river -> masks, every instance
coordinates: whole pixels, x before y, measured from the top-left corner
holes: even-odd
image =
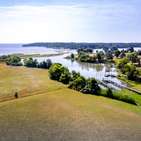
[[[68,59],[65,59],[65,57],[72,53],[76,53],[76,50],[72,50],[68,49],[66,50],[62,49],[58,49],[42,47],[22,47],[22,45],[20,44],[0,44],[0,55],[15,54],[19,53],[28,54],[54,54],[59,52],[63,52],[64,51],[69,52],[69,53],[62,55],[58,56],[46,57],[37,57],[33,59],[37,59],[40,62],[47,59],[51,59],[53,63],[60,63],[62,64],[70,70],[70,71],[75,70],[76,72],[80,72],[80,74],[87,78],[93,77],[97,79],[98,80],[102,81],[103,79],[110,80],[117,83],[121,85],[123,85],[123,84],[118,78],[114,77],[106,77],[104,76],[108,74],[117,75],[117,72],[115,67],[114,64],[102,64],[84,63],[76,61],[72,61]],[[108,84],[110,85],[113,87],[115,87],[111,85],[112,84]],[[96,51],[95,49],[94,52]]]

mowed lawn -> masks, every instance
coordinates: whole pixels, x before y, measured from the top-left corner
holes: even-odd
[[[110,99],[98,96],[86,95],[80,93],[67,88],[60,83],[50,80],[49,79],[47,70],[25,68],[23,67],[8,67],[4,65],[0,65],[0,91],[1,95],[5,94],[10,96],[12,91],[16,88],[18,91],[22,92],[23,96],[28,96],[13,100],[2,102],[0,104],[0,141],[141,141],[141,107]],[[5,78],[1,77],[5,75]]]

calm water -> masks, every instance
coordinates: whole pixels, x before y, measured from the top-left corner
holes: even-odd
[[[69,53],[64,55],[59,56],[45,57],[40,57],[36,58],[39,62],[47,59],[51,59],[53,63],[60,63],[67,67],[70,71],[74,70],[81,73],[81,75],[82,75],[88,78],[91,77],[97,78],[96,79],[101,81],[102,79],[106,79],[111,80],[122,85],[123,85],[121,81],[119,79],[111,77],[105,77],[106,74],[112,74],[117,75],[116,69],[114,65],[102,64],[101,64],[83,63],[75,61],[73,62],[70,60],[63,58],[72,53],[76,53],[76,50],[66,50],[70,52]],[[0,44],[0,55],[15,54],[15,53],[32,54],[53,54],[64,51],[63,49],[56,49],[48,48],[50,49],[43,47],[22,47],[22,45],[20,44]],[[138,50],[138,48],[135,49]],[[94,52],[96,51],[95,49]]]
[[[65,59],[63,58],[67,56],[68,55],[70,54],[64,54],[66,55],[58,56],[48,57],[48,59],[51,59],[53,63],[60,63],[64,65],[65,67],[69,68],[70,71],[75,70],[77,72],[81,72],[79,73],[87,78],[93,77],[97,79],[98,80],[102,81],[104,79],[112,80],[113,81],[120,84],[121,85],[123,85],[121,81],[119,79],[111,77],[105,77],[106,74],[112,74],[117,75],[116,69],[114,65],[110,64],[97,64],[87,63],[83,63],[75,61],[67,60],[69,59]],[[34,58],[36,59],[40,62],[47,59],[47,57],[42,57],[38,58]]]
[[[0,55],[1,55],[16,54],[14,53],[19,54],[17,53],[27,54],[52,54],[60,52],[60,50],[58,49],[52,49],[50,48],[48,49],[44,47],[22,47],[22,44],[0,44]]]

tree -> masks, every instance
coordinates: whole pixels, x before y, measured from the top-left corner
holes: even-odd
[[[81,48],[77,50],[77,52],[78,54],[83,52],[84,53],[92,53],[93,51],[93,49],[89,48],[83,49],[85,48]]]
[[[38,63],[36,59],[30,58],[26,59],[24,59],[24,65],[28,67],[33,67],[34,68],[38,67]]]
[[[120,53],[120,51],[118,49],[114,51],[114,55],[117,57],[119,57]]]
[[[96,52],[96,57],[98,61],[99,63],[100,61],[100,63],[104,61],[104,52],[102,51],[98,52]]]
[[[47,60],[39,63],[38,66],[39,68],[43,68],[48,69],[51,67],[52,63],[53,62],[49,59],[47,59]]]
[[[111,51],[107,51],[106,54],[106,59],[108,60],[112,60],[113,59],[113,55]]]
[[[86,80],[86,84],[85,88],[80,91],[87,94],[99,94],[100,92],[100,88],[96,80],[94,79],[96,78],[91,78]]]
[[[64,67],[64,69],[60,77],[59,81],[65,84],[69,84],[70,78],[71,80],[71,75],[68,69]]]
[[[71,56],[72,61],[75,57],[73,53],[72,52]]]
[[[49,70],[49,75],[51,79],[59,81],[61,75],[64,70],[64,68],[60,63],[56,63],[52,65]]]
[[[21,60],[21,58],[17,56],[9,56],[6,60],[6,64],[8,65],[17,66],[21,66],[22,65]]]
[[[0,56],[0,61],[2,62],[6,62],[7,60],[10,56],[11,55],[4,55]]]
[[[108,87],[106,94],[107,92],[107,97],[113,98],[113,93],[111,89],[109,88]]]
[[[125,65],[130,61],[126,58],[121,59],[118,63],[117,66],[121,71],[123,73],[125,73]]]
[[[128,52],[127,57],[131,62],[136,63],[138,59],[138,57],[137,52],[131,52],[133,53],[129,53]]]
[[[82,62],[88,62],[89,59],[89,55],[87,53],[81,52],[78,54],[78,60]]]
[[[130,52],[134,52],[134,48],[132,46],[128,48],[127,51]]]
[[[73,81],[79,77],[80,77],[80,73],[75,71],[72,71],[71,76],[71,81]]]
[[[138,50],[138,55],[141,55],[141,50]]]
[[[82,76],[78,76],[75,80],[71,81],[69,85],[69,88],[79,91],[83,89],[85,87],[86,83],[86,81],[84,77]]]
[[[128,65],[128,71],[126,72],[127,76],[128,79],[131,80],[137,80],[138,78],[139,72],[136,68],[135,65],[134,65],[131,63],[126,64]]]

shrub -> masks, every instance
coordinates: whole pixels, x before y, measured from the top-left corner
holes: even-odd
[[[124,102],[136,105],[138,104],[136,103],[135,99],[134,99],[131,97],[127,95],[124,95],[119,93],[115,93],[113,96],[113,98]]]
[[[75,57],[76,56],[72,53],[70,57],[71,57],[72,61]]]
[[[10,56],[11,55],[4,55],[0,56],[0,61],[2,62],[6,62],[7,60]]]
[[[71,80],[71,75],[68,69],[66,68],[65,67],[60,77],[59,81],[65,84],[69,84],[70,78]]]
[[[121,96],[120,100],[128,103],[136,105],[136,101],[131,97],[127,96],[129,95],[124,95],[122,96]]]
[[[8,65],[17,66],[21,66],[22,65],[21,60],[21,58],[17,56],[11,56],[7,58],[6,61],[7,66]]]
[[[75,80],[71,81],[69,85],[69,88],[79,91],[83,89],[85,87],[86,83],[86,81],[84,77],[82,76],[78,76]]]
[[[68,84],[70,80],[71,76],[68,69],[60,64],[58,63],[56,63],[52,65],[49,69],[49,75],[51,79],[59,81],[65,84]]]
[[[127,57],[131,62],[136,63],[138,59],[138,55],[137,52],[131,52],[133,53],[129,53],[128,52]]]
[[[108,60],[112,60],[113,59],[113,55],[111,51],[107,51],[109,52],[106,52],[106,59]]]
[[[87,53],[81,52],[78,54],[78,60],[82,62],[88,62],[89,59],[89,55]]]
[[[124,66],[130,61],[126,58],[124,58],[120,60],[117,65],[117,66],[120,70],[121,68],[122,73],[124,70],[122,72],[122,69],[124,69]]]
[[[75,71],[72,71],[71,76],[71,81],[75,80],[76,78],[80,77],[80,73]]]
[[[106,93],[107,95],[107,97],[113,98],[113,93],[111,89],[109,88],[108,88]]]
[[[56,63],[52,65],[49,70],[49,75],[51,79],[59,81],[59,80],[64,68],[61,64],[57,63]]]
[[[47,59],[47,60],[39,63],[38,66],[40,68],[49,69],[51,67],[52,63],[53,62],[49,59]]]
[[[96,57],[99,63],[101,63],[105,60],[104,59],[105,56],[103,51],[99,51],[101,52],[96,52]]]
[[[114,51],[114,55],[117,57],[119,57],[119,56],[121,52],[117,49],[117,50]]]
[[[34,68],[38,67],[38,63],[36,59],[30,58],[26,59],[24,59],[24,65],[28,67],[33,67]]]
[[[95,95],[100,94],[100,88],[97,82],[94,78],[91,78],[86,80],[86,84],[85,88],[81,90],[82,93],[89,94],[97,94]]]

